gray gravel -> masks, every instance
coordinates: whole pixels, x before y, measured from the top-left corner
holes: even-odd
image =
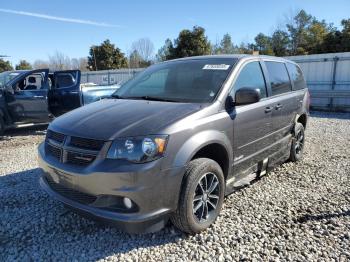
[[[66,260],[88,261],[103,260],[110,261],[177,260],[214,260],[218,261],[241,260],[304,260],[346,261],[350,259],[350,114],[316,113],[310,120],[307,131],[307,139],[304,160],[297,164],[287,163],[271,172],[255,183],[229,196],[225,201],[221,216],[211,228],[204,232],[195,236],[186,236],[170,225],[159,233],[143,235],[129,235],[107,226],[97,224],[68,211],[59,203],[53,200],[40,190],[37,181],[41,171],[37,168],[36,148],[38,143],[43,140],[44,128],[22,130],[9,133],[0,143],[0,261],[11,261]]]

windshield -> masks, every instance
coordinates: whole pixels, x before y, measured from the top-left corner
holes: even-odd
[[[178,102],[193,102],[204,103],[213,101],[230,72],[233,66],[237,60],[232,58],[210,58],[206,59],[197,59],[167,62],[154,65],[139,74],[134,78],[122,85],[120,89],[115,92],[113,96],[118,98],[143,99]]]
[[[8,71],[0,73],[0,88],[3,88],[6,84],[7,83],[11,80],[16,77],[20,74],[22,73],[20,72],[11,71]]]

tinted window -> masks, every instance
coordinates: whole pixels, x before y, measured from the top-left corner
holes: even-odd
[[[306,84],[301,70],[297,65],[291,63],[287,63],[287,67],[289,72],[290,77],[293,82],[294,86],[293,85],[294,90],[298,90],[306,88]]]
[[[284,63],[276,62],[265,62],[267,69],[269,73],[269,78],[271,86],[272,91],[272,95],[276,95],[284,93],[291,91],[291,85],[290,81],[285,64]]]
[[[76,82],[75,74],[71,73],[57,73],[55,81],[56,83],[56,88],[62,88],[69,87],[73,86]]]
[[[266,88],[265,81],[260,64],[259,62],[252,62],[248,64],[244,66],[244,67],[239,74],[234,84],[233,92],[234,91],[235,92],[243,87],[248,88],[256,89],[260,89],[261,93],[261,97],[266,97]]]
[[[167,69],[163,69],[165,70],[160,70],[156,72],[153,74],[145,76],[145,77],[144,81],[141,81],[135,84],[134,88],[128,93],[131,95],[136,95],[142,92],[147,92],[148,95],[156,95],[161,92],[164,92],[164,89],[169,70]]]
[[[142,97],[151,97],[155,99],[171,100],[177,102],[210,102],[214,99],[230,72],[237,59],[227,58],[210,58],[208,59],[191,59],[161,63],[151,66],[139,74],[134,78],[124,84],[113,94],[123,98],[134,99],[145,99]]]

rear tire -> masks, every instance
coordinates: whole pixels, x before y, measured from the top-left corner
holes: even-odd
[[[186,170],[183,181],[180,198],[176,212],[171,217],[172,223],[178,228],[184,232],[191,234],[199,233],[209,227],[216,219],[220,212],[224,200],[225,184],[223,172],[218,163],[210,159],[204,158],[199,158],[190,162]]]
[[[305,138],[304,130],[304,126],[300,123],[296,123],[294,131],[294,134],[292,139],[292,143],[291,147],[289,160],[293,162],[296,162],[302,159],[304,146]]]

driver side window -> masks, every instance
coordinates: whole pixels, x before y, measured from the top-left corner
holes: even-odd
[[[43,88],[44,88],[43,82],[44,84],[44,73],[37,73],[26,76],[22,79],[19,80],[14,86],[14,88],[16,92],[25,91],[33,91],[42,89]]]
[[[265,81],[260,64],[258,61],[254,61],[256,62],[251,62],[245,65],[241,71],[240,71],[231,91],[231,95],[234,96],[235,92],[240,89],[243,88],[260,89],[261,94],[261,98],[267,97],[266,96],[267,92],[266,91],[266,85]]]
[[[43,80],[41,74],[35,74],[31,75],[30,74],[27,78],[26,76],[26,84],[24,88],[24,90],[34,90],[41,89],[42,84]]]

